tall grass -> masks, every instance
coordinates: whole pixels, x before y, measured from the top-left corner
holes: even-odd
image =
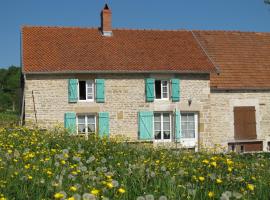
[[[87,140],[74,136],[70,136],[61,131],[49,132],[41,132],[37,130],[30,130],[23,128],[6,129],[2,128],[0,132],[0,199],[70,199],[136,199],[140,200],[161,199],[225,199],[270,199],[270,157],[267,153],[259,154],[247,154],[243,155],[231,154],[191,153],[179,150],[172,150],[159,148],[155,149],[149,145],[131,144],[114,139],[91,137]]]

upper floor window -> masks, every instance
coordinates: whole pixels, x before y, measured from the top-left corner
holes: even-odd
[[[165,80],[155,80],[155,98],[158,99],[169,99],[169,81]]]
[[[79,91],[78,89],[79,95],[79,100],[86,101],[94,101],[94,93],[95,95],[94,88],[94,81],[92,80],[82,80],[80,81],[79,82]]]

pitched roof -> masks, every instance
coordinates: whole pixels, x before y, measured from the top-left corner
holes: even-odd
[[[58,27],[29,27],[27,26],[22,28],[22,39],[23,55],[22,60],[24,73],[61,72],[105,71],[116,72],[122,71],[133,72],[159,71],[170,72],[199,72],[208,73],[215,70],[214,66],[202,50],[198,44],[190,31],[171,31],[149,30],[125,30],[113,29],[113,37],[104,37],[97,28],[80,28]]]
[[[229,31],[193,31],[201,44],[208,53],[209,56],[220,69],[220,76],[213,72],[210,76],[211,87],[218,89],[270,89],[270,58],[269,54],[270,50],[270,33],[243,32]]]

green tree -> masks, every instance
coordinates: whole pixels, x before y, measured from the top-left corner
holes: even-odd
[[[18,111],[19,109],[19,101],[20,81],[20,77],[21,71],[19,67],[12,66],[7,69],[0,69],[0,111],[8,111],[6,110]]]

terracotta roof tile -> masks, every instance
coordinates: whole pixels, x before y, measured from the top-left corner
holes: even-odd
[[[23,73],[56,72],[93,71],[135,71],[139,72],[146,71],[165,71],[188,72],[206,72],[215,71],[215,67],[204,53],[194,38],[190,31],[170,31],[148,30],[125,30],[113,29],[113,37],[104,37],[97,28],[80,28],[58,27],[29,27],[27,26],[22,28],[23,62]]]
[[[210,74],[211,86],[212,88],[223,89],[270,89],[270,58],[269,54],[270,50],[270,33],[243,32],[231,31],[194,31],[196,36],[216,65],[220,67],[221,72],[219,76],[215,73]]]

